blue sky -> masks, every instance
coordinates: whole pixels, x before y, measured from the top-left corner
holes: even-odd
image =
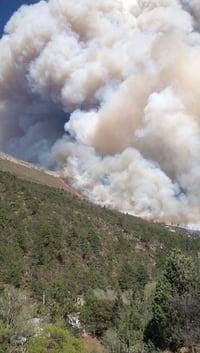
[[[0,37],[1,37],[3,33],[3,29],[6,23],[14,11],[15,12],[21,5],[26,4],[33,4],[39,2],[39,0],[0,0]]]

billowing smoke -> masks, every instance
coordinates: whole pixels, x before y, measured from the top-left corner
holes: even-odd
[[[31,6],[23,6],[14,14],[5,27],[5,33],[0,42],[0,149],[13,155],[49,168],[57,168],[72,184],[92,201],[143,217],[169,222],[198,224],[200,209],[200,10],[199,0],[50,0],[40,2]]]

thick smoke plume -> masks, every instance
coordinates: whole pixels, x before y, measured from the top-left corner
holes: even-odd
[[[14,14],[5,27],[5,33],[0,42],[0,149],[23,159],[51,168],[58,168],[69,181],[92,201],[143,217],[168,222],[199,224],[200,206],[200,29],[200,0],[51,0],[40,2],[31,6],[23,6]]]

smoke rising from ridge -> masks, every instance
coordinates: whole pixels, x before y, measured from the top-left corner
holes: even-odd
[[[62,174],[70,180],[72,184],[92,201],[146,218],[169,222],[198,224],[200,208],[200,70],[200,1],[176,0],[50,0],[40,2],[31,6],[23,6],[14,14],[5,27],[5,34],[0,41],[0,149],[21,158],[49,168],[59,168]]]

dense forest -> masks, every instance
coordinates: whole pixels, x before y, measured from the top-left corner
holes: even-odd
[[[0,172],[0,353],[73,353],[90,352],[123,353],[156,352],[167,348],[174,352],[184,345],[193,351],[200,342],[200,239],[198,234],[192,234],[177,228],[156,224],[98,206],[93,205],[64,190],[37,184],[21,179],[7,172]],[[82,337],[88,335],[97,338],[100,343],[98,347],[84,348]]]

